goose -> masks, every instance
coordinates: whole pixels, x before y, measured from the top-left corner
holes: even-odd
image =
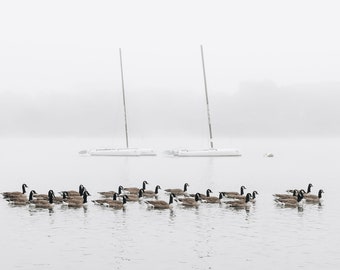
[[[117,197],[117,193],[114,193],[112,197],[112,199],[106,198],[107,199],[102,199],[92,200],[93,203],[99,205],[104,205],[105,203],[109,203],[113,201],[117,201],[118,195]]]
[[[294,194],[273,194],[274,197],[279,198],[296,198],[299,192],[296,188],[292,193]],[[288,190],[287,192],[289,192]]]
[[[318,195],[315,195],[309,194],[309,196],[306,196],[306,194],[304,194],[304,197],[306,201],[306,203],[322,203],[323,199],[322,197],[322,193],[324,193],[324,192],[321,188],[318,193]]]
[[[304,196],[302,192],[299,192],[297,196],[297,198],[289,199],[275,199],[275,202],[282,206],[286,207],[290,207],[294,208],[297,207],[301,207],[303,206],[303,202]]]
[[[130,187],[128,188],[124,188],[124,191],[128,194],[139,194],[139,192],[140,188],[134,187]],[[149,183],[147,181],[143,181],[142,185],[142,189],[144,190],[146,189],[146,185]]]
[[[252,197],[251,193],[247,193],[245,197],[245,199],[238,200],[232,201],[228,201],[224,203],[226,203],[228,207],[239,208],[249,208],[251,206],[251,202],[250,201]]]
[[[29,198],[28,200],[25,196],[21,196],[13,197],[13,199],[8,202],[12,205],[22,206],[26,205],[35,198],[32,196],[37,193],[36,192],[35,190],[31,190],[29,194]]]
[[[254,203],[256,202],[256,198],[258,194],[258,192],[257,191],[253,191],[251,200],[250,201]]]
[[[117,193],[118,192],[112,191],[104,191],[102,192],[98,192],[101,196],[105,197],[109,198],[107,197],[112,197],[113,195]]]
[[[114,200],[109,201],[111,202],[105,203],[103,204],[104,206],[109,207],[115,209],[125,209],[127,201],[130,198],[126,195],[123,195],[122,199],[123,199],[122,201]]]
[[[129,194],[127,198],[126,197],[127,201],[131,201],[135,202],[138,201],[142,201],[143,199],[143,195],[144,191],[143,189],[139,189],[138,195],[134,194]]]
[[[158,197],[159,193],[159,189],[160,189],[162,188],[158,185],[156,186],[154,191],[150,190],[144,190],[143,195],[143,197],[148,197],[146,198],[154,197]]]
[[[46,200],[36,200],[34,199],[29,201],[30,208],[31,207],[39,208],[43,208],[52,209],[54,206],[54,199],[55,195],[53,191],[54,190],[49,190],[48,193],[48,201]]]
[[[205,196],[201,195],[202,201],[202,202],[209,203],[221,203],[221,201],[224,197],[224,196],[223,192],[219,192],[219,197],[213,196],[209,196],[211,195],[209,194],[213,192],[209,189],[208,189]]]
[[[87,205],[87,197],[91,195],[90,194],[85,188],[85,191],[83,193],[83,199],[81,200],[75,199],[77,200],[69,200],[65,203],[63,204],[66,205],[69,207],[73,208],[77,208],[82,207]]]
[[[3,192],[2,194],[4,199],[10,198],[9,199],[17,196],[21,196],[25,194],[26,192],[26,188],[28,188],[28,187],[25,183],[20,187],[22,187],[22,191],[20,192],[21,191],[7,192]]]
[[[190,184],[186,183],[185,182],[183,190],[179,188],[167,189],[165,189],[165,192],[169,194],[171,193],[175,195],[175,196],[179,196],[182,195],[186,196],[188,195],[187,193],[187,189],[189,185]]]
[[[67,192],[67,193],[69,197],[78,196],[83,196],[83,194],[86,189],[82,184],[79,185],[79,189],[78,191],[72,190],[58,192],[62,194],[63,192]]]
[[[223,192],[226,197],[231,198],[232,196],[239,195],[244,195],[244,189],[246,189],[246,188],[245,186],[241,186],[240,189],[240,193],[238,192]]]
[[[180,205],[184,206],[185,207],[197,207],[199,206],[202,199],[201,198],[200,193],[196,193],[195,196],[195,198],[180,198],[178,199],[180,203]]]
[[[229,197],[227,198],[237,199],[235,200],[240,200],[245,199],[246,195],[232,195]],[[253,202],[257,201],[256,200],[256,195],[258,195],[258,192],[256,191],[254,191],[251,193],[252,197],[250,201]]]
[[[172,209],[173,207],[173,203],[175,195],[172,192],[169,197],[169,203],[165,202],[167,201],[159,200],[152,200],[154,201],[149,200],[145,201],[149,209]]]

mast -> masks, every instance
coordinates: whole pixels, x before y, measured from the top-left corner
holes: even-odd
[[[203,70],[204,82],[205,90],[206,100],[207,110],[208,124],[209,128],[210,142],[210,147],[213,148],[212,130],[210,116],[209,101],[208,96],[207,85],[205,69],[204,58],[203,51],[203,47],[201,44],[201,50],[202,64]]]
[[[128,148],[129,148],[128,137],[127,118],[126,109],[125,93],[124,84],[123,68],[122,61],[122,57],[121,48],[119,48],[120,59],[121,77],[122,84],[123,102],[124,110],[125,128],[126,146]]]

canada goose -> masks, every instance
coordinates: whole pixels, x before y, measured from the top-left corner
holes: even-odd
[[[83,200],[69,200],[65,203],[63,204],[66,205],[69,207],[73,208],[77,208],[81,207],[86,206],[87,202],[87,197],[90,196],[89,192],[85,189],[83,193]]]
[[[157,197],[159,194],[159,189],[160,189],[162,188],[158,185],[156,186],[154,191],[150,190],[144,190],[143,195],[143,197],[151,198],[153,197]]]
[[[133,202],[140,201],[144,200],[143,199],[143,195],[144,191],[143,189],[139,189],[138,195],[134,194],[128,194],[127,199],[126,197],[127,201]]]
[[[229,197],[227,198],[237,199],[235,200],[240,200],[245,199],[246,195],[232,195]],[[258,192],[256,191],[254,191],[251,193],[252,197],[250,201],[253,202],[257,201],[256,200],[256,195],[258,195]]]
[[[72,190],[58,192],[61,194],[64,192],[68,192],[67,193],[69,197],[78,196],[83,196],[83,194],[86,189],[82,184],[79,185],[79,189],[78,191]]]
[[[29,198],[27,200],[26,196],[17,196],[12,198],[12,200],[9,200],[9,203],[12,205],[22,206],[26,205],[31,201],[32,201],[34,197],[32,196],[37,193],[34,191],[36,190],[31,190],[29,194]]]
[[[324,193],[324,192],[321,188],[318,193],[318,195],[307,194],[309,195],[307,197],[305,193],[304,196],[304,197],[306,201],[306,203],[322,203],[323,199],[322,197],[322,193]]]
[[[106,198],[107,199],[102,199],[92,200],[93,203],[99,205],[104,205],[106,203],[110,203],[112,201],[117,201],[117,193],[114,193],[112,197],[112,199]]]
[[[201,198],[200,193],[196,193],[195,196],[195,198],[180,198],[178,199],[180,203],[180,205],[184,206],[185,207],[197,207],[199,206],[202,199]]]
[[[187,189],[189,185],[190,184],[186,183],[185,182],[183,190],[179,188],[167,189],[165,189],[165,192],[169,194],[172,193],[176,196],[178,196],[182,195],[186,196],[188,195],[187,193]]]
[[[219,192],[219,197],[213,196],[209,196],[211,195],[209,194],[213,192],[209,189],[208,189],[205,196],[201,195],[202,202],[209,203],[221,203],[221,201],[224,197],[224,196],[223,192]]]
[[[228,207],[241,208],[247,208],[251,206],[251,202],[250,201],[252,196],[251,193],[247,193],[244,199],[232,201],[228,201],[224,203],[226,203]]]
[[[273,194],[274,197],[279,198],[296,198],[299,192],[296,188],[295,191],[294,189],[292,193],[294,194]]]
[[[145,201],[146,205],[147,203],[148,208],[153,209],[172,209],[173,207],[173,203],[175,195],[172,192],[169,196],[169,203],[168,203],[165,201],[161,200]]]
[[[133,194],[139,194],[139,192],[140,188],[134,187],[130,187],[128,188],[124,188],[124,191],[128,194],[126,195]],[[146,189],[146,185],[149,183],[147,181],[143,181],[142,185],[142,189],[144,190]]]
[[[120,209],[125,208],[128,197],[127,195],[123,195],[123,200],[121,201],[116,200],[112,200],[108,202],[103,204],[104,206],[109,207],[115,209]]]
[[[35,200],[34,201],[34,196],[32,201],[31,199],[29,202],[29,205],[32,207],[39,208],[43,208],[52,209],[54,205],[54,199],[55,195],[53,191],[54,190],[49,190],[48,193],[48,201],[46,200]]]
[[[107,197],[112,197],[113,195],[117,193],[118,192],[112,191],[104,191],[102,192],[98,192],[101,196],[105,197],[109,198]]]
[[[303,206],[303,202],[304,196],[302,192],[299,192],[297,196],[297,198],[289,199],[275,199],[275,202],[282,206],[286,207],[290,207],[294,208],[297,207],[301,207]]]
[[[252,194],[252,196],[250,200],[250,202],[255,203],[256,202],[256,198],[258,194],[258,192],[256,191],[254,191],[250,194]]]
[[[3,192],[2,194],[4,199],[10,198],[9,199],[17,196],[21,196],[26,193],[26,188],[27,188],[29,187],[25,184],[22,184],[22,192],[18,191],[10,192]]]
[[[238,192],[223,192],[226,197],[231,198],[232,196],[239,195],[244,195],[244,189],[246,189],[246,188],[245,186],[241,186],[240,189],[240,193]]]

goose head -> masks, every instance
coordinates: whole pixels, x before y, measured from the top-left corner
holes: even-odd
[[[36,194],[37,194],[35,190],[31,190],[29,196],[29,201],[32,201],[33,199],[33,195]]]
[[[22,193],[25,194],[26,192],[26,188],[28,188],[28,187],[25,183],[23,184],[22,185]]]
[[[240,189],[240,195],[243,195],[244,193],[244,189],[246,189],[246,187],[245,186],[241,186]]]

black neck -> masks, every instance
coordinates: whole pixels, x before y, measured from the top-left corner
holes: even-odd
[[[223,196],[222,192],[220,192],[219,197],[220,201],[223,197]]]
[[[244,188],[243,185],[240,189],[240,195],[244,195]]]
[[[63,194],[62,195],[63,199],[67,199],[68,194],[69,193],[65,191],[61,193]]]
[[[210,191],[211,190],[207,189],[206,194],[207,197],[210,197]]]
[[[52,191],[49,191],[48,196],[50,205],[51,204],[53,203],[53,199],[54,195]]]
[[[123,199],[123,204],[125,204],[127,202],[126,197],[124,194]]]
[[[321,197],[322,199],[322,195],[323,191],[321,190],[319,190],[318,195],[319,200]]]
[[[307,189],[307,193],[310,193],[311,192],[311,188],[312,186],[313,185],[309,184]]]
[[[142,189],[145,190],[146,188],[146,182],[144,180],[143,183]]]
[[[169,204],[172,204],[173,202],[173,195],[171,193],[169,199]]]
[[[251,195],[249,192],[246,196],[245,202],[248,203],[250,201]]]
[[[185,184],[184,185],[184,192],[188,191],[187,190],[187,186],[189,185]]]
[[[200,198],[200,196],[197,192],[195,195],[195,201],[198,201]]]
[[[155,194],[158,194],[159,189],[159,185],[158,184],[155,188]]]
[[[80,196],[82,196],[84,192],[84,188],[81,184],[79,187],[79,192]]]
[[[87,196],[88,196],[87,192],[84,192],[83,197],[83,203],[87,203]]]
[[[25,194],[26,192],[26,185],[24,183],[22,186],[22,193]]]
[[[117,200],[117,193],[114,193],[113,196],[113,200]]]
[[[29,201],[32,201],[33,199],[34,191],[32,190],[29,195]]]

